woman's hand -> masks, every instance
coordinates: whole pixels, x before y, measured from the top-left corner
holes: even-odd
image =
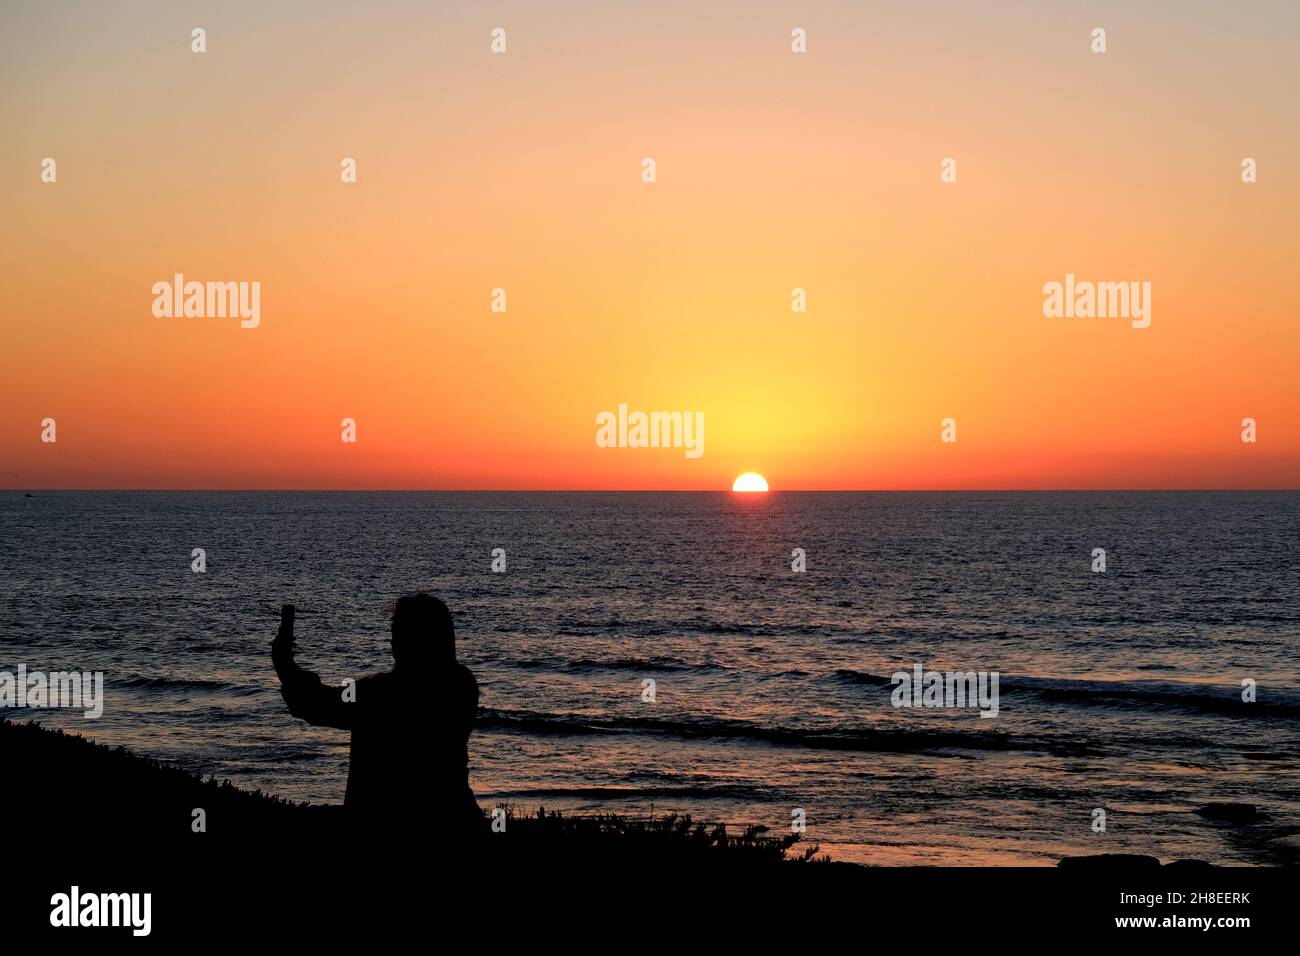
[[[295,606],[291,604],[282,605],[280,627],[272,646],[273,658],[292,660],[294,651],[294,628]]]

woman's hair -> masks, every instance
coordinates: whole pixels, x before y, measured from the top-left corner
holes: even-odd
[[[443,601],[426,593],[416,593],[401,596],[394,605],[391,624],[394,661],[421,664],[455,659],[455,633],[451,613]]]

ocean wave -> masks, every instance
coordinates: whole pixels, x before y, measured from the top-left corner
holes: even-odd
[[[764,726],[746,722],[719,719],[677,720],[596,716],[482,708],[475,728],[505,730],[540,736],[572,736],[644,733],[688,739],[717,738],[749,740],[776,745],[814,749],[869,752],[908,752],[950,750],[1041,750],[1085,752],[1087,746],[1079,742],[1016,738],[1004,731],[956,731],[952,730],[843,728],[820,730]]]
[[[637,787],[633,786],[591,787],[561,787],[512,790],[499,793],[479,793],[480,797],[497,799],[508,797],[533,800],[540,799],[582,799],[596,801],[631,799],[743,799],[766,798],[771,796],[771,789],[739,785],[688,785],[679,786]]]
[[[673,657],[658,656],[646,658],[590,658],[568,659],[555,657],[541,658],[503,659],[500,664],[523,669],[535,669],[565,671],[629,670],[640,671],[692,672],[728,669],[724,665],[709,661],[693,662]]]
[[[845,683],[876,686],[887,686],[891,684],[891,678],[858,671],[842,668],[835,671],[835,677]]]
[[[1300,718],[1300,693],[1273,687],[1259,687],[1256,702],[1242,702],[1240,687],[1149,681],[1118,681],[1042,678],[1001,674],[999,680],[999,696],[1014,699],[1017,694],[1030,694],[1047,701],[1127,708],[1155,705],[1200,712],[1251,715],[1266,714],[1279,717]],[[887,687],[891,685],[890,677],[842,668],[834,671],[833,679],[850,684]],[[1148,665],[1146,669],[1155,669],[1163,665]]]
[[[860,632],[855,629],[830,622],[808,623],[794,621],[790,623],[722,621],[706,618],[696,618],[684,620],[628,619],[611,618],[603,621],[582,620],[563,615],[556,623],[560,633],[581,636],[634,635],[640,637],[695,635],[774,638],[807,637],[826,638],[831,635],[841,634],[851,641],[861,640]]]
[[[1150,682],[1135,682],[1015,678],[1001,681],[1001,691],[1034,693],[1043,700],[1127,708],[1155,705],[1196,712],[1300,718],[1300,694],[1271,687],[1259,687],[1256,701],[1248,703],[1241,700],[1241,687]]]
[[[560,633],[581,636],[607,636],[617,634],[631,633],[643,636],[655,636],[671,634],[673,630],[667,622],[643,619],[625,620],[613,618],[602,621],[583,620],[562,615],[557,621],[557,627]]]
[[[208,693],[221,693],[239,696],[251,696],[266,691],[263,687],[236,684],[231,682],[193,678],[182,678],[159,676],[133,676],[110,681],[110,686],[155,690],[169,690]]]

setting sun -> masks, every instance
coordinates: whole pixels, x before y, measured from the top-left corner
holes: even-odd
[[[732,488],[732,492],[768,492],[768,485],[764,477],[754,472],[747,472],[736,478]]]

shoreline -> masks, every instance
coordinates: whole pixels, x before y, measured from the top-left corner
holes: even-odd
[[[1117,916],[1182,917],[1213,912],[1182,905],[1208,890],[1251,904],[1216,908],[1217,913],[1247,913],[1261,923],[1285,912],[1295,872],[1292,867],[1219,867],[1193,861],[1162,865],[1153,857],[1114,855],[1075,858],[1054,867],[871,866],[811,859],[813,846],[755,834],[726,832],[680,817],[646,821],[612,815],[567,817],[557,814],[509,818],[507,832],[474,844],[449,842],[432,821],[407,821],[399,838],[348,828],[341,807],[295,803],[208,778],[76,735],[0,718],[0,749],[8,767],[21,768],[0,791],[0,808],[24,876],[6,900],[27,932],[50,932],[51,907],[70,892],[151,894],[154,931],[159,936],[245,942],[252,927],[288,939],[318,938],[333,945],[350,936],[373,942],[375,931],[427,934],[432,928],[474,918],[487,940],[542,925],[600,927],[615,935],[640,927],[732,939],[738,933],[806,932],[827,914],[853,915],[864,932],[931,922],[940,911],[948,924],[979,925],[995,912],[1011,913],[1021,930],[1054,931],[1067,920],[1074,933],[1114,932]],[[208,810],[208,832],[190,832],[190,810],[198,803]]]
[[[66,832],[72,820],[79,831],[102,840],[110,834],[164,855],[219,848],[229,851],[262,845],[303,846],[357,838],[341,805],[298,802],[197,774],[121,747],[102,744],[81,734],[0,716],[0,750],[9,765],[21,767],[26,780],[40,787],[9,788],[4,800],[11,819],[24,821],[20,832]],[[664,866],[719,864],[766,872],[794,867],[847,872],[930,868],[866,864],[833,859],[830,846],[792,836],[771,836],[761,827],[743,827],[681,814],[645,815],[548,811],[543,805],[506,804],[505,833],[491,835],[467,848],[478,855],[516,866],[543,862],[558,855],[574,866],[589,861]],[[1072,870],[1127,868],[1216,869],[1209,862],[1181,859],[1163,861],[1151,854],[1127,852],[1064,856],[1055,865]],[[1260,861],[1236,869],[1288,867],[1300,861],[1300,829],[1282,826],[1269,828],[1257,854]],[[1249,804],[1217,803],[1194,811],[1204,822],[1227,826],[1251,826],[1269,819]],[[418,842],[434,848],[449,840],[435,825],[419,827]],[[196,831],[195,810],[204,810],[204,831]],[[1005,869],[1053,869],[1016,864]],[[938,867],[953,870],[984,868]]]
[[[462,839],[439,832],[435,821],[393,821],[410,826],[383,832],[355,829],[341,805],[312,804],[240,788],[227,781],[198,775],[121,747],[108,747],[79,734],[0,717],[0,751],[9,765],[20,767],[30,786],[6,789],[6,818],[23,822],[18,833],[66,833],[70,824],[100,842],[120,837],[137,848],[169,855],[218,850],[224,853],[271,844],[295,849],[339,841],[362,841],[396,849],[398,840],[441,853],[450,842],[452,849],[515,865],[542,862],[561,852],[572,863],[703,864],[764,870],[804,864],[833,867],[855,866],[824,861],[815,844],[802,843],[795,837],[771,837],[755,827],[741,829],[677,814],[643,818],[615,814],[567,815],[542,809],[525,815],[507,807],[503,833]],[[202,830],[198,830],[197,811],[203,810]],[[489,818],[484,814],[484,834],[488,834]]]

